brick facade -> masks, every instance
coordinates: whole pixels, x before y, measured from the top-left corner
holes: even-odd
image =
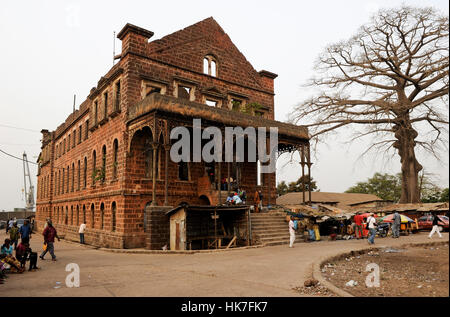
[[[155,41],[148,42],[153,32],[128,24],[117,34],[122,43],[122,50],[119,61],[91,90],[86,100],[54,131],[41,130],[43,135],[37,186],[37,225],[41,229],[46,218],[51,218],[60,233],[70,239],[77,239],[79,225],[84,218],[87,224],[86,243],[100,246],[116,248],[132,248],[137,247],[160,248],[168,238],[161,212],[145,213],[152,200],[154,205],[175,206],[183,202],[194,204],[219,203],[217,189],[202,190],[200,179],[205,176],[205,163],[188,163],[188,179],[180,179],[178,164],[168,160],[166,169],[165,156],[170,147],[169,130],[178,125],[188,125],[193,120],[182,110],[174,110],[172,105],[176,104],[186,110],[204,107],[205,119],[210,112],[204,103],[215,102],[220,111],[227,110],[233,118],[233,101],[242,107],[247,105],[258,104],[252,113],[243,116],[259,116],[261,122],[272,122],[274,115],[274,74],[266,71],[257,72],[233,44],[228,36],[212,17]],[[256,163],[245,162],[241,169],[241,187],[252,197],[256,187]],[[270,190],[270,200],[275,203],[275,173],[263,175],[264,200],[267,204]],[[289,127],[298,136],[286,134],[286,140],[308,144],[307,130],[302,127]],[[143,101],[161,105],[161,109],[148,110],[136,115]],[[153,179],[153,154],[156,150],[156,180]],[[223,163],[221,167],[222,178],[227,176],[227,165]],[[224,124],[211,117],[209,122],[223,128]],[[227,116],[218,114],[221,119]]]

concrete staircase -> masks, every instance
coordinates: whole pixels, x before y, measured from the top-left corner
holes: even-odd
[[[282,212],[269,212],[265,213],[251,213],[252,233],[255,235],[258,242],[266,246],[270,246],[279,245],[289,244],[289,235],[288,222],[286,222],[286,213]],[[297,232],[295,243],[300,242],[301,237]]]

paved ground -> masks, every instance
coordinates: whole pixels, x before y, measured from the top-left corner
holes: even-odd
[[[38,266],[42,268],[35,272],[26,272],[22,274],[12,274],[0,288],[1,296],[156,296],[189,296],[193,297],[204,296],[223,296],[227,297],[242,296],[301,296],[291,288],[302,286],[305,280],[311,276],[312,265],[315,261],[344,252],[361,249],[369,247],[366,240],[332,241],[325,241],[297,244],[291,249],[286,246],[279,246],[212,253],[180,254],[133,254],[115,253],[97,250],[61,240],[55,243],[57,262],[52,262],[48,253],[45,261],[38,260]],[[376,247],[401,245],[407,243],[429,242],[425,232],[396,239],[386,238],[376,240]],[[65,287],[65,280],[68,273],[64,270],[68,263],[76,263],[80,266],[81,285],[78,289]],[[31,241],[32,249],[41,251],[42,247],[42,238],[35,234]],[[448,233],[444,233],[444,237],[440,239],[435,236],[432,241],[441,241],[450,239]],[[4,230],[0,235],[1,242],[5,239]]]

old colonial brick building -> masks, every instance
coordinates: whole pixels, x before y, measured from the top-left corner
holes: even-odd
[[[88,244],[117,248],[149,247],[158,248],[168,242],[168,220],[157,206],[176,206],[183,202],[198,205],[216,204],[226,199],[227,190],[219,191],[221,180],[229,175],[251,196],[259,185],[263,192],[264,204],[275,203],[275,173],[258,175],[257,162],[227,163],[184,162],[176,163],[170,160],[169,153],[171,145],[170,132],[176,126],[192,127],[193,118],[201,118],[203,127],[216,126],[223,131],[225,127],[278,127],[279,152],[300,150],[303,168],[310,168],[308,132],[306,128],[274,121],[274,80],[278,75],[264,70],[257,72],[234,45],[228,36],[212,17],[157,40],[149,41],[154,33],[128,23],[117,35],[122,43],[122,53],[117,57],[118,61],[90,92],[86,100],[54,131],[43,130],[42,149],[39,160],[37,203],[37,224],[41,227],[47,217],[51,218],[60,233],[76,239],[78,225],[84,220],[87,225],[86,240]]]

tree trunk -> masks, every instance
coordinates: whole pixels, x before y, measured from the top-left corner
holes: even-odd
[[[399,203],[420,203],[419,177],[419,173],[422,167],[416,159],[415,152],[415,139],[418,135],[417,131],[414,130],[409,122],[409,118],[406,114],[400,125],[395,125],[393,129],[397,140],[394,144],[394,146],[398,151],[401,158],[402,184],[402,190]]]

